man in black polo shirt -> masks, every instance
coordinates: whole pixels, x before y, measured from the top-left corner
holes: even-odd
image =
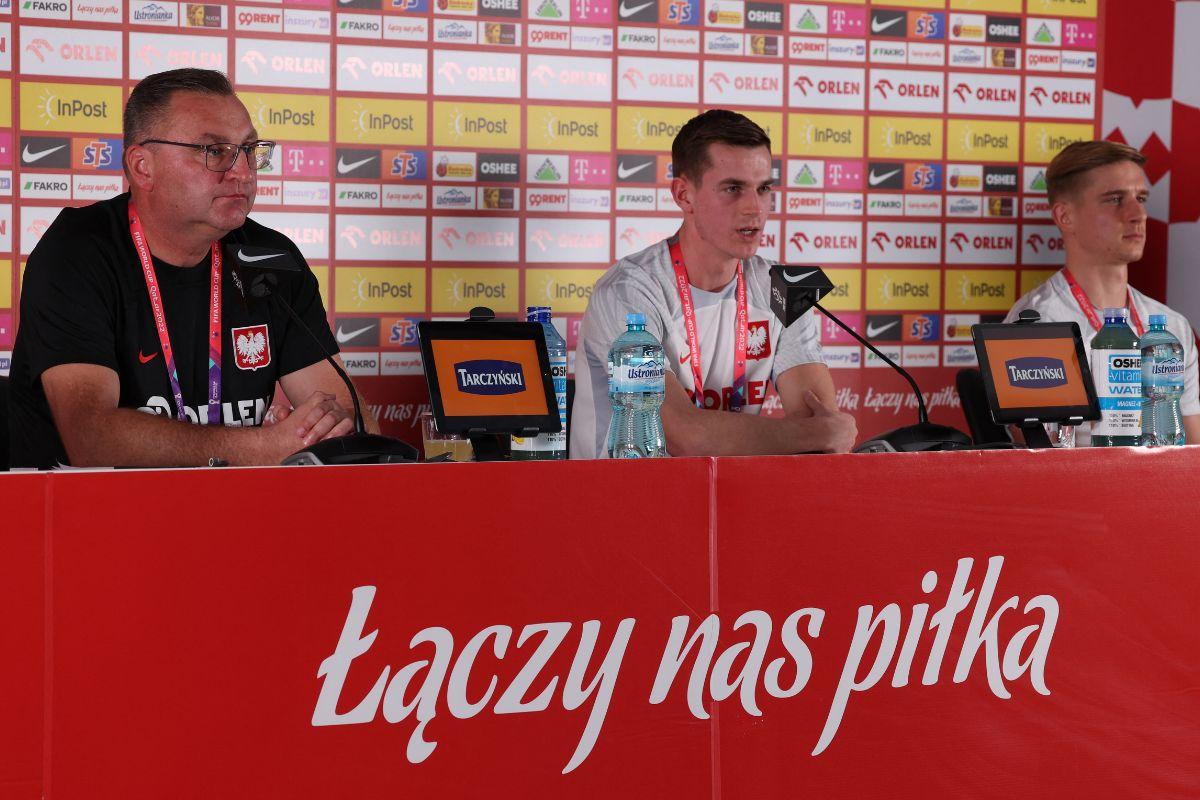
[[[284,235],[247,219],[256,195],[256,170],[269,162],[274,143],[260,141],[247,112],[223,74],[207,70],[181,69],[150,76],[133,89],[124,113],[125,169],[131,192],[79,209],[64,209],[28,258],[21,298],[21,318],[11,366],[11,459],[14,467],[203,465],[215,458],[235,464],[275,464],[288,455],[325,438],[347,434],[354,428],[349,394],[313,338],[296,325],[278,299],[255,297],[251,289],[265,268],[279,267],[274,294],[288,302],[330,353],[337,353],[314,277],[296,246]],[[277,380],[295,409],[267,417]],[[377,432],[377,422],[367,415],[367,428]]]

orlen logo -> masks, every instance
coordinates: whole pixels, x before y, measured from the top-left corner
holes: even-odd
[[[935,99],[941,97],[941,87],[933,84],[924,84],[909,82],[902,82],[897,86],[885,77],[877,80],[873,87],[885,99],[889,99],[893,93],[899,97],[906,97],[929,99]]]
[[[526,390],[525,379],[521,365],[515,362],[490,359],[481,359],[454,363],[454,371],[458,388],[461,392],[478,395],[506,395],[519,393]]]
[[[622,74],[622,80],[628,82],[631,88],[636,90],[644,83],[652,87],[674,89],[688,89],[695,88],[697,79],[695,75],[683,73],[651,72],[647,77],[637,67],[631,67]]]
[[[1064,244],[1061,236],[1051,236],[1048,240],[1038,233],[1033,233],[1026,237],[1026,244],[1035,254],[1039,254],[1044,251],[1049,252],[1054,252],[1064,250]]]
[[[24,49],[35,56],[40,63],[45,63],[45,53],[53,51],[53,46],[45,39],[41,38],[37,38],[30,41]]]
[[[980,235],[970,236],[959,230],[951,236],[949,241],[960,253],[964,252],[969,248],[977,252],[994,251],[1008,251],[1013,249],[1014,245],[1013,237],[1008,235]]]
[[[885,251],[892,241],[890,236],[885,231],[879,231],[871,238],[872,243],[876,245],[881,252]]]
[[[1007,103],[1016,102],[1017,97],[1016,89],[1004,87],[992,87],[982,86],[974,87],[965,82],[958,82],[951,92],[962,102],[967,102],[973,97],[982,102]]]
[[[518,72],[517,68],[498,66],[478,66],[468,65],[465,70],[456,61],[445,61],[438,70],[438,74],[446,80],[452,86],[457,85],[458,79],[465,75],[467,82],[471,84],[510,84],[518,81]]]
[[[1039,356],[1028,356],[1005,361],[1005,371],[1010,384],[1015,388],[1032,389],[1047,389],[1065,386],[1067,382],[1064,363],[1061,359]]]

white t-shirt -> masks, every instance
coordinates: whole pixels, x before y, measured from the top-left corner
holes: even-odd
[[[1079,326],[1085,346],[1090,352],[1091,342],[1097,333],[1077,302],[1061,270],[1044,283],[1020,298],[1008,313],[1004,322],[1014,322],[1022,310],[1031,308],[1038,311],[1043,322],[1076,322]],[[1180,401],[1182,414],[1186,416],[1200,414],[1200,381],[1198,377],[1197,354],[1193,329],[1186,318],[1158,301],[1152,299],[1130,286],[1129,293],[1142,324],[1148,328],[1150,314],[1161,314],[1167,316],[1167,329],[1180,341],[1184,350],[1185,372],[1185,389]],[[1076,428],[1076,446],[1089,446],[1092,423],[1084,423]],[[1103,309],[1095,308],[1098,319],[1103,317]]]
[[[663,241],[619,261],[596,282],[580,329],[575,361],[576,389],[573,407],[570,454],[572,458],[603,458],[611,410],[608,394],[607,354],[613,342],[626,330],[626,313],[639,312],[646,316],[646,330],[662,342],[669,367],[689,394],[693,392],[694,381],[679,295],[667,243]],[[756,256],[744,263],[748,312],[747,381],[745,413],[757,414],[761,409],[768,380],[774,380],[787,369],[804,363],[822,363],[818,323],[811,310],[786,329],[770,310],[770,263]],[[712,293],[692,287],[704,385],[705,407],[727,409],[732,391],[736,312],[736,278],[721,290]]]

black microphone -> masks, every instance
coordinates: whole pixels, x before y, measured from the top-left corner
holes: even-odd
[[[910,386],[918,404],[918,423],[889,431],[859,445],[853,452],[887,452],[966,449],[971,446],[971,438],[957,429],[929,422],[927,408],[922,394],[914,378],[904,369],[820,304],[820,300],[835,289],[833,284],[820,267],[814,265],[798,266],[777,264],[771,267],[771,305],[773,313],[787,327],[812,308],[817,309],[900,374]]]
[[[316,465],[398,463],[416,461],[419,453],[413,446],[401,440],[366,432],[359,399],[350,379],[325,346],[282,295],[274,292],[278,284],[278,276],[270,271],[262,271],[251,280],[248,293],[255,298],[265,298],[282,306],[298,326],[306,332],[346,386],[353,403],[355,424],[355,433],[323,440],[286,457],[281,463],[285,465]],[[257,266],[258,262],[252,260],[247,266],[266,270],[289,269],[280,258],[279,264],[264,260],[262,268]]]

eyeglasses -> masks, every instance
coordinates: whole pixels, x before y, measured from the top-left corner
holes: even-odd
[[[235,166],[239,151],[246,153],[247,163],[255,170],[260,170],[268,167],[276,142],[260,140],[249,144],[240,145],[232,143],[195,144],[165,140],[150,139],[140,142],[139,146],[154,143],[184,147],[204,151],[206,166],[209,171],[226,172]]]

